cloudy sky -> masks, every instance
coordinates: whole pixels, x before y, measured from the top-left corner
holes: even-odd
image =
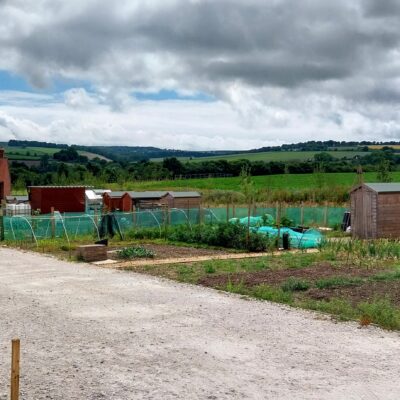
[[[63,143],[141,145],[185,149],[243,149],[309,140],[400,140],[400,0],[394,0],[101,0],[0,0],[0,141],[15,139],[43,140]]]

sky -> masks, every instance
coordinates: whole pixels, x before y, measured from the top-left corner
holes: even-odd
[[[0,0],[0,142],[11,139],[47,141],[72,144],[149,146],[192,150],[240,150],[312,140],[400,140],[400,0],[116,0]]]

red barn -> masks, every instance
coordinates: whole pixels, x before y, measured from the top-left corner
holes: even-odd
[[[8,163],[8,159],[4,157],[4,149],[0,149],[0,201],[6,199],[6,196],[9,196],[11,193],[11,180],[10,176]]]
[[[108,211],[119,211],[128,212],[132,211],[132,201],[131,197],[127,192],[119,191],[109,192],[104,193],[103,198],[103,203],[105,207],[106,207]]]
[[[68,212],[78,212],[85,213],[85,186],[30,186],[28,189],[29,201],[31,205],[32,211],[39,210],[43,214],[47,214],[51,212],[52,207],[61,213]]]

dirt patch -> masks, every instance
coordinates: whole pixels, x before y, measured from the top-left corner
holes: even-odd
[[[205,277],[200,279],[199,283],[205,286],[214,287],[223,287],[229,282],[236,284],[242,284],[249,287],[256,286],[262,284],[275,285],[279,285],[291,277],[302,279],[312,282],[317,280],[334,276],[351,277],[367,277],[376,274],[379,270],[361,268],[350,266],[345,266],[337,267],[327,262],[324,262],[308,267],[296,269],[264,270],[261,271],[219,275]]]
[[[155,253],[155,257],[148,259],[159,260],[174,258],[184,258],[202,256],[210,256],[226,254],[231,254],[227,251],[214,249],[177,246],[164,244],[141,244],[139,245],[149,250],[151,250]],[[117,259],[117,254],[116,252],[117,248],[114,248],[109,254],[109,258],[113,259]],[[132,246],[138,246],[133,244],[132,244]]]
[[[371,302],[377,299],[387,298],[395,305],[400,306],[400,281],[378,281],[376,282],[367,282],[358,286],[320,289],[311,289],[307,292],[307,296],[316,300],[323,300],[328,301],[333,298],[340,298],[348,300],[354,305],[355,305],[361,302],[369,301]]]

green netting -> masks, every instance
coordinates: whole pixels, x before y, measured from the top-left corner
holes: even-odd
[[[320,226],[333,227],[341,224],[344,214],[347,209],[343,207],[282,207],[280,213],[282,218],[285,216],[293,221],[295,225]],[[278,218],[278,211],[276,207],[257,207],[251,210],[251,216],[260,216],[264,214],[269,214],[276,219]],[[235,208],[235,212],[230,206],[228,219],[235,218],[247,218],[248,214],[248,209],[244,207]],[[213,208],[211,209],[220,221],[227,221],[227,208]]]
[[[52,215],[26,216],[4,217],[5,236],[6,240],[29,240],[68,236],[70,240],[83,235],[90,235],[98,239],[98,225],[102,216],[92,213],[70,213],[60,214],[56,213],[53,220]],[[145,211],[128,213],[115,213],[118,224],[122,233],[128,232],[129,230],[143,228],[162,228],[163,226],[185,224],[192,226],[202,221],[206,223],[213,223],[227,220],[227,209],[222,207],[209,209],[197,209],[149,210]],[[286,216],[294,221],[294,225],[323,226],[331,226],[340,225],[346,209],[339,207],[335,208],[319,207],[290,207],[281,209],[281,217]],[[277,215],[277,209],[272,207],[259,207],[251,210],[251,225],[255,220],[255,225],[260,226],[260,220],[263,215],[269,214],[272,221]],[[230,207],[229,219],[234,218],[245,219],[247,224],[248,212],[247,207],[235,208],[235,215]]]
[[[67,237],[71,239],[81,236],[91,235],[95,238],[99,238],[98,227],[101,220],[101,215],[96,215],[93,213],[67,213],[63,214],[55,213],[54,217],[51,215],[27,216],[4,217],[5,237],[6,240],[28,240],[43,239],[55,237]],[[122,233],[128,232],[129,230],[143,228],[161,228],[166,225],[172,225],[187,224],[191,226],[199,223],[201,218],[208,223],[214,223],[218,220],[211,210],[202,210],[203,215],[201,217],[199,209],[172,209],[170,210],[149,210],[137,212],[125,213],[122,212],[114,213],[118,225]]]

